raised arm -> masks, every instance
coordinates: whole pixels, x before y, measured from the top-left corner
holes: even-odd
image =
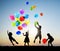
[[[38,22],[37,21],[37,25],[40,26]]]
[[[24,36],[27,36],[25,35],[24,34],[23,32],[23,35]]]
[[[7,35],[9,33],[7,29]]]
[[[35,26],[37,29],[39,28],[35,25]]]

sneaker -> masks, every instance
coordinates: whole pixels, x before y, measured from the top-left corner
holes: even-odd
[[[35,39],[34,42],[35,44]]]
[[[38,42],[41,43],[41,41]]]

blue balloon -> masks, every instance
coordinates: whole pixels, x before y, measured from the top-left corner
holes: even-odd
[[[20,22],[18,21],[16,21],[16,26],[19,26],[20,24]]]
[[[34,17],[37,18],[38,18],[38,14],[35,14]]]
[[[26,18],[24,19],[26,19],[30,18],[29,17],[28,13],[27,15],[26,13],[24,17]]]
[[[19,35],[22,33],[19,31],[17,31],[16,34]]]
[[[19,13],[15,13],[15,17],[18,18],[20,17],[20,14]]]
[[[27,0],[26,4],[28,5],[29,3]]]

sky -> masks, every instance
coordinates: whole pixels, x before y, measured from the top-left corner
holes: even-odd
[[[59,24],[60,20],[60,0],[4,0],[0,0],[0,46],[12,46],[11,42],[10,42],[7,34],[7,30],[8,30],[13,33],[13,37],[20,43],[18,45],[14,43],[16,46],[24,46],[24,38],[25,38],[22,34],[23,33],[25,33],[28,29],[29,31],[30,45],[33,46],[33,45],[38,46],[36,45],[40,46],[43,45],[41,46],[46,46],[49,44],[45,43],[47,44],[40,43],[42,44],[39,44],[39,39],[36,40],[36,43],[33,43],[35,37],[37,33],[37,29],[35,28],[34,23],[36,21],[40,22],[39,23],[42,27],[41,32],[42,30],[42,39],[45,38],[47,38],[47,33],[50,33],[54,38],[54,40],[53,45],[56,46],[60,46],[60,22]],[[30,24],[23,30],[22,29],[22,33],[20,34],[22,35],[17,35],[16,32],[18,30],[17,27],[15,27],[11,26],[11,22],[12,22],[9,18],[9,16],[12,14],[16,14],[14,13],[19,12],[20,9],[24,9],[25,13],[29,14],[29,18],[28,19],[30,20]],[[38,16],[38,18],[36,18],[35,19],[34,14],[38,13],[39,15],[42,11],[43,15],[44,16]],[[35,5],[36,5],[36,8],[35,9],[31,11],[30,8],[31,6]],[[26,2],[28,1],[29,3],[27,6]]]

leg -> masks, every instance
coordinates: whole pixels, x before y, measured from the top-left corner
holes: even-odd
[[[51,42],[51,46],[53,46],[52,41],[53,43],[53,39]]]
[[[34,44],[35,43],[35,39],[36,40],[38,36],[37,34],[34,40]]]
[[[28,45],[29,47],[29,42],[27,43]]]
[[[50,46],[50,42],[48,40],[48,46]]]
[[[12,40],[16,42],[17,45],[18,43],[13,37]]]
[[[13,46],[15,45],[13,43],[12,40],[10,40]]]
[[[51,45],[52,46],[53,46],[52,42]]]
[[[26,42],[25,41],[24,46],[26,46]]]
[[[39,43],[41,43],[41,36],[39,34]]]

